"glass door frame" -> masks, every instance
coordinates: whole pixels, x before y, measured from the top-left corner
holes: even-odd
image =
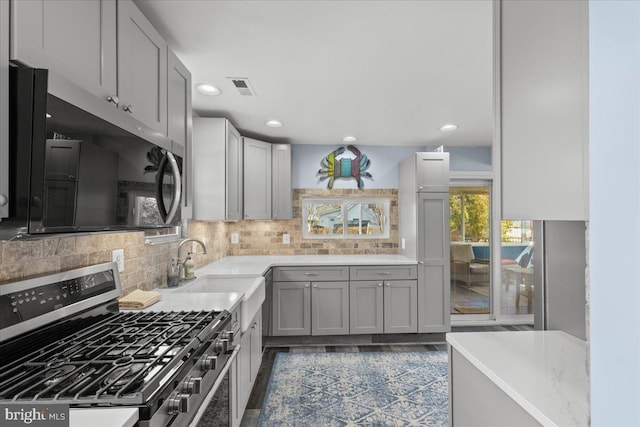
[[[490,310],[488,314],[450,314],[452,326],[458,326],[501,325],[534,324],[534,314],[526,315],[522,314],[514,315],[501,314],[502,251],[501,232],[502,220],[501,213],[501,195],[499,191],[494,191],[495,180],[493,172],[461,172],[451,171],[450,180],[450,187],[459,187],[488,186],[490,199],[489,209],[490,225],[490,240],[489,245],[491,270],[490,275]],[[542,292],[536,292],[537,298],[542,298]],[[535,306],[538,301],[533,301]],[[535,286],[539,285],[536,281]]]
[[[489,197],[489,247],[490,271],[489,284],[490,288],[489,309],[489,313],[479,314],[450,314],[452,326],[462,326],[468,324],[475,325],[485,323],[495,323],[495,317],[494,310],[500,307],[493,302],[496,301],[493,282],[494,282],[495,272],[493,256],[495,252],[493,243],[495,239],[493,215],[494,210],[493,205],[493,180],[489,177],[480,175],[475,177],[467,176],[457,176],[452,171],[450,181],[450,188],[461,187],[488,187]]]

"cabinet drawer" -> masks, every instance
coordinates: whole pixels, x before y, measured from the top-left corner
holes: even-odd
[[[396,265],[392,266],[350,266],[350,276],[351,280],[400,280],[417,279],[417,265]]]
[[[349,280],[349,266],[331,266],[309,267],[302,266],[298,267],[274,267],[274,281],[340,281]]]

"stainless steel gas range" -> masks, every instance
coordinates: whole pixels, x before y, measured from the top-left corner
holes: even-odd
[[[0,364],[3,368],[0,374],[0,403],[68,404],[73,408],[130,407],[139,409],[139,426],[183,426],[195,424],[215,394],[237,352],[234,345],[234,326],[228,311],[136,312],[118,312],[117,297],[122,294],[116,263],[108,263],[0,286]],[[223,404],[219,411],[229,411]]]

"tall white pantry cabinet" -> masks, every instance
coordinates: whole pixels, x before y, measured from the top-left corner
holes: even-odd
[[[450,331],[450,271],[449,234],[449,153],[431,152],[418,153],[400,163],[400,173],[398,199],[399,209],[398,229],[400,242],[400,254],[416,259],[418,263],[418,333],[445,332]]]

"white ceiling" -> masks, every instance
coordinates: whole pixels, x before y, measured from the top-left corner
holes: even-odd
[[[490,146],[492,139],[492,5],[490,0],[445,1],[223,1],[136,0],[137,5],[166,39],[177,55],[191,71],[194,85],[201,82],[212,83],[223,90],[221,96],[209,97],[193,91],[193,110],[200,116],[223,116],[229,118],[244,135],[275,142],[339,145],[344,135],[356,135],[358,145],[444,146]],[[242,97],[227,77],[248,77],[256,93],[256,97]],[[459,124],[458,131],[443,133],[438,129],[445,123]],[[275,129],[264,126],[268,119],[279,119],[285,126]]]

